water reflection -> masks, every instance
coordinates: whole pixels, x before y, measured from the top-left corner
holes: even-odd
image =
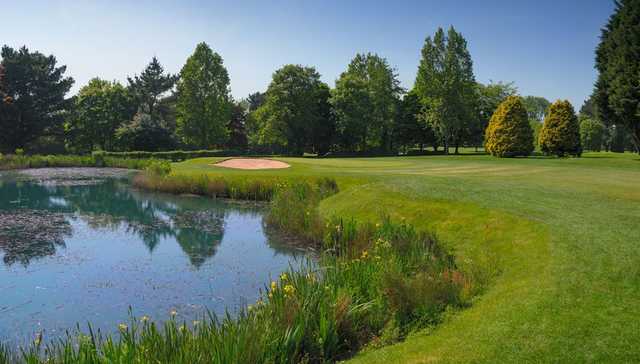
[[[198,268],[216,254],[216,250],[224,236],[226,207],[214,204],[209,200],[195,197],[191,198],[164,196],[132,190],[124,180],[108,179],[101,183],[74,185],[41,184],[18,181],[4,182],[0,188],[0,252],[4,252],[4,264],[9,265],[19,262],[26,266],[33,260],[56,253],[57,248],[64,248],[64,239],[72,234],[72,224],[76,219],[84,222],[92,229],[113,231],[124,229],[129,234],[137,235],[151,254],[161,241],[170,238],[175,239],[194,267]],[[258,214],[259,210],[253,206],[238,206],[233,210],[252,215]],[[275,245],[275,249],[287,254],[293,252],[290,248]]]
[[[0,267],[0,344],[28,343],[37,332],[44,332],[47,339],[54,340],[80,324],[84,329],[89,321],[93,329],[108,333],[117,330],[117,324],[127,320],[130,306],[137,315],[145,314],[161,322],[173,308],[179,312],[179,319],[187,321],[200,318],[209,311],[219,315],[232,312],[258,299],[261,289],[289,266],[299,264],[305,255],[303,251],[291,248],[262,225],[263,209],[252,205],[231,204],[204,198],[163,195],[143,192],[131,188],[126,180],[86,181],[45,181],[41,183],[17,181],[4,175],[0,177]]]

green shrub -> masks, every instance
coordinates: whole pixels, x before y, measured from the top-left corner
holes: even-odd
[[[556,155],[561,157],[567,155],[580,156],[582,152],[580,137],[580,127],[573,107],[569,101],[562,101],[558,100],[551,105],[545,118],[543,126],[540,132],[539,140],[541,151],[548,155]]]
[[[533,132],[529,123],[526,109],[520,96],[508,96],[498,107],[492,116],[485,132],[485,150],[492,155],[498,157],[505,157],[526,156],[530,155],[534,148]]]
[[[18,149],[15,149],[15,155],[18,156],[23,156],[24,154],[24,149],[20,148],[16,148]]]

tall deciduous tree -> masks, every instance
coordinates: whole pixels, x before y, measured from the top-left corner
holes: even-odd
[[[422,55],[415,84],[415,88],[425,108],[425,118],[433,127],[445,144],[445,151],[448,152],[448,147],[453,144],[456,153],[463,142],[469,128],[477,119],[477,98],[475,78],[473,72],[473,65],[466,41],[452,26],[446,34],[440,27],[432,38],[428,36],[422,50]]]
[[[294,155],[301,155],[306,150],[321,154],[327,151],[330,142],[332,138],[333,129],[328,100],[330,93],[328,86],[320,80],[320,74],[312,67],[306,67],[299,65],[286,65],[276,71],[266,93],[265,103],[256,111],[254,115],[259,126],[259,143],[263,145],[272,146]],[[320,142],[314,134],[318,129],[324,133]]]
[[[30,52],[25,46],[18,50],[5,46],[1,50],[3,72],[2,81],[3,95],[0,107],[0,147],[11,152],[17,148],[23,148],[29,143],[42,136],[61,131],[65,116],[70,106],[70,102],[65,96],[73,84],[73,79],[69,77],[63,77],[67,66],[56,66],[56,58],[52,56],[46,56],[38,52]]]
[[[71,150],[78,152],[85,152],[100,148],[104,150],[115,150],[115,132],[121,124],[131,119],[135,111],[135,107],[126,89],[119,82],[111,82],[95,78],[82,88],[74,99],[74,105],[73,110],[65,124],[65,129]]]
[[[395,70],[389,65],[386,59],[374,54],[357,54],[336,82],[336,86],[331,100],[336,117],[336,122],[342,146],[347,149],[364,151],[372,149],[388,152],[392,150],[392,131],[402,89]]]
[[[184,143],[197,147],[208,148],[224,145],[227,140],[228,136],[227,125],[230,119],[231,113],[230,81],[228,73],[224,66],[222,57],[203,42],[198,44],[193,55],[189,57],[181,72],[177,87],[177,131]]]
[[[155,118],[161,117],[159,109],[159,103],[163,96],[173,88],[179,76],[166,73],[156,57],[153,57],[151,61],[140,75],[128,78],[128,88],[131,95],[133,97],[140,112],[148,114]]]
[[[640,152],[640,14],[640,1],[634,0],[620,0],[615,3],[616,8],[608,23],[602,31],[600,43],[596,51],[596,67],[599,73],[595,89],[595,96],[598,114],[602,120],[609,124],[614,124],[623,126],[630,131],[638,152]],[[624,128],[617,128],[618,132]]]

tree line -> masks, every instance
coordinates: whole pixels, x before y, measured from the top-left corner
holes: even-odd
[[[86,153],[97,150],[118,151],[161,151],[179,149],[224,149],[257,153],[301,154],[385,154],[410,153],[430,147],[434,152],[457,153],[461,147],[483,147],[489,142],[487,133],[490,129],[494,137],[501,137],[501,128],[489,127],[500,105],[519,93],[513,83],[491,82],[485,85],[475,81],[473,62],[464,37],[452,27],[446,31],[440,28],[425,40],[414,84],[409,90],[401,88],[396,69],[385,58],[373,53],[356,54],[332,88],[321,80],[321,75],[314,67],[288,64],[275,71],[266,91],[256,92],[241,100],[234,100],[231,95],[229,75],[221,56],[204,43],[199,43],[178,74],[167,73],[155,56],[140,74],[127,78],[126,84],[94,78],[73,97],[66,97],[75,80],[65,76],[66,66],[58,66],[55,57],[29,51],[26,47],[16,50],[7,46],[2,48],[0,68],[0,150],[8,152],[23,148],[32,153]],[[597,92],[582,107],[577,124],[579,149],[623,151],[634,146],[634,115],[617,116],[620,109],[612,109],[603,100],[606,90]],[[561,154],[545,147],[539,137],[551,138],[542,125],[553,105],[543,97],[527,96],[518,100],[522,107],[511,100],[507,109],[502,110],[502,123],[517,119],[528,135],[521,139],[527,143],[517,154],[538,147],[548,154]],[[598,83],[611,88],[608,77]],[[574,114],[571,104],[560,108]],[[599,50],[599,59],[605,59],[604,51]]]

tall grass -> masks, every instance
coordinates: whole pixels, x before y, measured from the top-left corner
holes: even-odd
[[[440,247],[433,235],[417,231],[404,221],[395,222],[386,217],[378,223],[359,223],[352,219],[330,218],[325,220],[317,211],[319,200],[337,190],[336,183],[328,178],[310,182],[264,183],[271,192],[258,194],[249,189],[244,196],[273,196],[267,222],[278,229],[311,242],[322,248],[317,261],[308,261],[283,273],[264,288],[260,299],[235,315],[227,314],[220,318],[213,315],[191,322],[179,322],[171,312],[162,326],[144,316],[119,325],[119,337],[103,336],[90,330],[88,335],[69,335],[64,339],[44,344],[41,337],[17,355],[12,351],[0,348],[0,363],[18,360],[27,363],[260,363],[325,363],[347,358],[362,347],[385,345],[400,340],[413,331],[440,323],[446,309],[467,306],[473,292],[473,281],[456,267],[453,257]],[[161,176],[168,171],[160,166],[152,166],[140,176],[158,190],[165,189],[170,192],[185,191],[217,196],[223,191],[237,190],[239,184],[206,177]]]

